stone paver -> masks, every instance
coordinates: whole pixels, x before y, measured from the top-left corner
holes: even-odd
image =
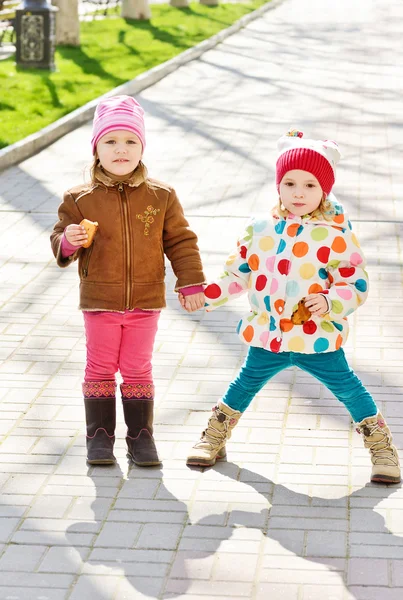
[[[27,600],[203,599],[298,600],[401,600],[403,592],[403,488],[367,485],[371,463],[342,406],[319,384],[303,372],[285,371],[258,395],[238,426],[228,447],[228,460],[203,473],[185,468],[186,451],[205,423],[209,410],[239,368],[246,351],[234,332],[244,301],[209,315],[182,313],[172,290],[173,275],[169,270],[168,307],[162,316],[154,360],[157,393],[156,436],[164,461],[162,469],[129,468],[125,455],[123,415],[118,405],[117,465],[109,469],[85,465],[84,414],[80,392],[85,356],[82,316],[76,308],[78,283],[75,268],[59,270],[50,254],[49,235],[63,190],[82,180],[82,165],[90,163],[90,124],[85,125],[25,162],[0,174],[0,599]],[[249,214],[267,211],[276,201],[273,173],[276,137],[293,126],[311,135],[337,139],[344,154],[335,191],[348,208],[368,258],[371,287],[369,302],[351,319],[352,332],[346,348],[347,356],[387,416],[400,451],[403,445],[402,392],[403,315],[402,310],[402,178],[403,6],[396,0],[385,3],[368,0],[285,0],[279,7],[139,95],[147,113],[147,164],[152,175],[174,184],[197,233],[208,277],[215,277]]]

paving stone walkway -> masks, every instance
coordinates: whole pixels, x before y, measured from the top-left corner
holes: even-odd
[[[88,468],[85,462],[84,414],[80,390],[85,349],[75,267],[61,271],[50,254],[49,235],[63,190],[82,180],[83,166],[90,163],[90,127],[87,123],[26,162],[0,173],[0,600],[250,599],[255,600],[400,600],[403,596],[403,489],[369,485],[370,461],[343,407],[317,382],[302,372],[285,371],[259,394],[235,431],[228,449],[228,461],[203,473],[185,468],[185,454],[204,426],[209,410],[239,368],[246,351],[234,331],[245,300],[211,314],[188,315],[180,310],[169,273],[168,309],[162,315],[154,359],[157,393],[156,438],[164,460],[162,469],[130,468],[125,457],[123,417],[119,405],[116,468]],[[286,0],[281,6],[139,95],[148,117],[146,162],[153,175],[174,185],[197,232],[208,276],[215,277],[250,213],[266,212],[276,201],[273,173],[276,139],[291,126],[310,134],[338,140],[344,153],[335,192],[348,208],[368,258],[372,286],[368,302],[351,320],[352,332],[346,349],[349,359],[384,411],[399,447],[403,447],[402,385],[403,312],[402,308],[403,160],[403,5],[400,1],[344,0]]]

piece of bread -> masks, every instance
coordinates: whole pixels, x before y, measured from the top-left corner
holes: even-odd
[[[312,317],[311,313],[309,309],[305,305],[304,298],[298,302],[298,306],[296,310],[292,313],[291,318],[292,323],[296,325],[302,325]]]
[[[88,241],[84,244],[81,246],[88,249],[91,245],[98,228],[98,222],[93,222],[87,219],[83,219],[80,223],[80,225],[84,227],[88,235]]]

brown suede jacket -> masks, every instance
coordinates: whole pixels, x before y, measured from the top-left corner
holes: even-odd
[[[173,188],[148,177],[146,185],[143,176],[135,172],[131,178],[123,182],[115,182],[98,167],[95,184],[78,186],[65,192],[63,201],[58,210],[59,220],[55,225],[51,237],[52,250],[60,267],[66,267],[78,258],[78,268],[80,279],[80,309],[120,311],[137,308],[148,310],[157,310],[165,307],[165,278],[164,253],[170,261],[177,279],[175,290],[205,283],[196,235],[190,230],[181,205]],[[60,244],[65,228],[71,224],[79,224],[83,218],[98,222],[99,226],[93,244],[87,249],[80,247],[73,255],[64,258],[61,254]]]

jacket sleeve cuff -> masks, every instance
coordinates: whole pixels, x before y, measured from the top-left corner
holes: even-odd
[[[66,258],[72,255],[78,250],[79,246],[73,246],[67,239],[64,233],[63,233],[60,244],[60,250],[62,258]]]
[[[331,302],[329,298],[326,294],[319,294],[322,295],[324,297],[327,303],[327,308],[326,313],[323,314],[328,314],[330,312],[331,308]]]
[[[179,289],[179,291],[183,296],[187,296],[195,294],[204,292],[204,286],[202,285],[193,285],[195,286],[190,286],[183,288]]]

